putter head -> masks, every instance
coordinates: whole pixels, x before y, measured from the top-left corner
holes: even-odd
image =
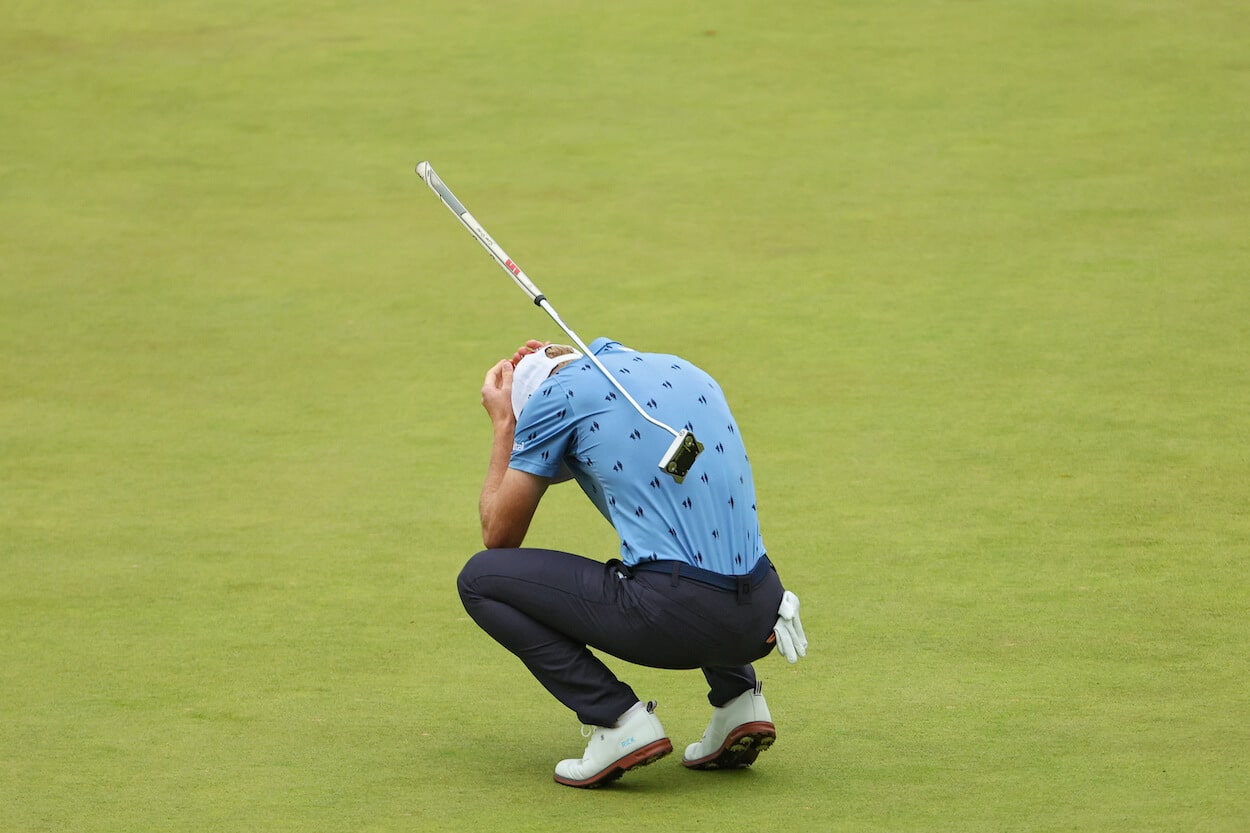
[[[703,444],[699,442],[691,431],[683,429],[676,437],[659,463],[659,467],[667,474],[673,477],[677,483],[681,483],[695,461],[704,448]]]

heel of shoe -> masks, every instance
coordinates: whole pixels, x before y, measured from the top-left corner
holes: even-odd
[[[743,768],[752,765],[760,754],[772,746],[776,739],[776,729],[773,723],[765,721],[753,721],[736,726],[727,736],[719,749],[698,759],[681,761],[684,767],[691,769],[706,770]]]

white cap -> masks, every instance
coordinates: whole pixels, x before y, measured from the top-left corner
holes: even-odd
[[[523,357],[515,368],[511,395],[514,414],[518,419],[527,401],[549,376],[554,369],[568,362],[582,358],[583,354],[575,349],[564,345],[552,344]],[[547,355],[548,351],[558,346],[573,352],[559,354],[552,357]]]

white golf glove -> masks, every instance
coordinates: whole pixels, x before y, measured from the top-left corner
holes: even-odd
[[[798,658],[806,656],[807,642],[799,616],[800,600],[794,593],[785,590],[778,612],[779,616],[775,628],[774,633],[778,650],[790,663],[796,663]]]

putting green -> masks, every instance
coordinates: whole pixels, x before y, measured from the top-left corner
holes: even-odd
[[[1235,831],[1246,822],[1250,446],[1249,156],[1250,20],[1235,2],[621,3],[596,9],[563,3],[112,3],[94,8],[53,0],[0,10],[0,645],[0,828],[17,831],[614,829]],[[576,721],[466,619],[453,589],[457,569],[479,545],[475,504],[490,437],[477,395],[485,370],[526,338],[558,335],[412,173],[427,158],[579,332],[689,356],[721,380],[749,443],[769,552],[803,602],[809,658],[761,663],[779,742],[745,773],[689,773],[668,758],[592,795],[552,784],[551,766],[583,748]],[[701,676],[615,665],[658,709],[676,747],[697,739],[708,716]],[[608,558],[614,536],[576,491],[549,491],[529,541]]]

